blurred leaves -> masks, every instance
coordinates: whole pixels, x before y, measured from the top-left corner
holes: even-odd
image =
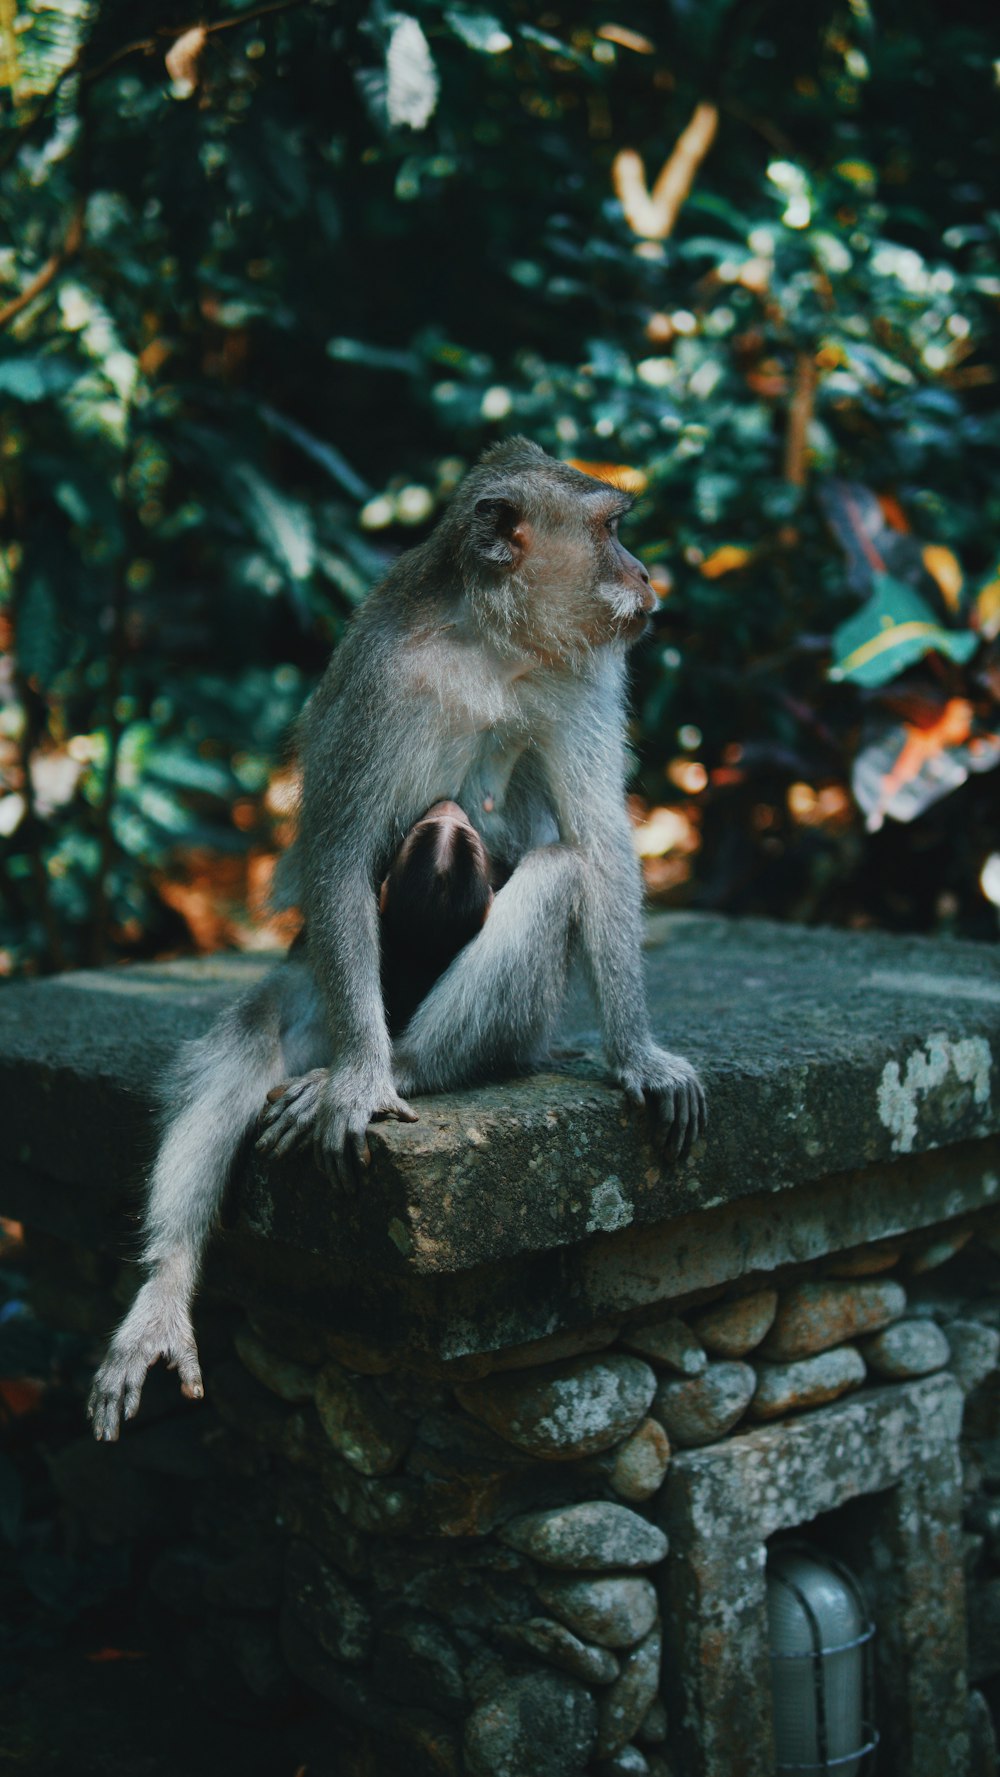
[[[281,795],[292,723],[352,609],[397,553],[423,537],[468,465],[493,438],[522,429],[555,453],[624,476],[640,498],[628,530],[664,601],[635,664],[635,813],[651,889],[665,900],[832,920],[995,930],[978,878],[995,840],[995,736],[1000,724],[1000,426],[994,381],[1000,318],[1000,234],[983,169],[995,164],[997,127],[991,20],[978,0],[865,7],[815,0],[798,9],[687,0],[599,15],[578,6],[536,16],[513,2],[346,8],[321,0],[270,8],[222,0],[203,17],[139,0],[18,0],[0,46],[0,744],[0,971],[285,935],[249,919],[294,821]]]

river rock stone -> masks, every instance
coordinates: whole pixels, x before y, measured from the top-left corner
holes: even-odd
[[[687,1378],[669,1378],[661,1380],[654,1398],[653,1411],[674,1444],[684,1447],[700,1446],[721,1438],[742,1418],[753,1396],[756,1385],[755,1371],[748,1363],[735,1361],[710,1364],[702,1374]]]
[[[645,1578],[626,1576],[610,1576],[587,1580],[572,1578],[551,1578],[538,1586],[538,1597],[548,1609],[579,1636],[605,1647],[617,1649],[632,1647],[647,1635],[657,1620],[658,1605],[656,1592],[651,1582]]]
[[[948,1321],[946,1334],[951,1354],[951,1368],[964,1393],[969,1394],[996,1369],[1000,1358],[1000,1332],[976,1320],[957,1318]]]
[[[596,1732],[597,1708],[588,1690],[567,1678],[551,1673],[537,1673],[512,1679],[501,1686],[472,1712],[466,1726],[464,1749],[467,1777],[579,1777],[593,1750]]]
[[[628,1329],[623,1333],[621,1343],[630,1350],[646,1358],[657,1368],[663,1368],[688,1376],[698,1375],[706,1369],[707,1356],[697,1337],[685,1323],[675,1316],[650,1325]]]
[[[661,1640],[659,1629],[654,1629],[623,1661],[621,1674],[612,1686],[601,1695],[598,1706],[598,1728],[596,1750],[598,1756],[606,1758],[617,1752],[632,1739],[658,1693],[660,1676]]]
[[[944,1367],[949,1362],[950,1350],[947,1338],[935,1322],[925,1319],[896,1322],[864,1342],[860,1348],[866,1364],[877,1376],[892,1380],[904,1380],[932,1373]]]
[[[656,1378],[649,1365],[634,1357],[616,1353],[600,1358],[581,1358],[460,1386],[455,1391],[461,1406],[515,1447],[537,1458],[563,1460],[579,1458],[609,1449],[630,1434],[646,1413],[655,1392]]]
[[[323,1558],[305,1542],[293,1542],[289,1547],[285,1568],[283,1611],[328,1654],[345,1663],[359,1663],[367,1659],[371,1648],[372,1628],[369,1612],[354,1592]]]
[[[316,1369],[277,1353],[269,1347],[246,1325],[238,1330],[234,1338],[235,1350],[246,1368],[254,1378],[282,1399],[291,1403],[301,1403],[311,1400],[315,1392],[317,1373]]]
[[[793,1362],[844,1343],[863,1334],[875,1331],[902,1316],[906,1306],[906,1291],[895,1281],[826,1281],[797,1284],[780,1301],[773,1327],[760,1348],[760,1355],[770,1361]]]
[[[388,1474],[398,1466],[410,1443],[410,1427],[388,1407],[373,1382],[366,1378],[351,1375],[335,1363],[328,1363],[320,1373],[315,1389],[315,1403],[324,1430],[333,1447],[353,1469],[368,1477]]]
[[[841,1279],[862,1278],[881,1274],[894,1268],[899,1262],[901,1255],[900,1248],[874,1244],[850,1250],[829,1263],[826,1268],[830,1277]]]
[[[756,1393],[750,1407],[750,1418],[756,1421],[767,1421],[779,1418],[788,1413],[818,1406],[833,1400],[864,1381],[866,1372],[865,1361],[854,1347],[840,1347],[793,1363],[785,1364],[759,1363]]]
[[[973,1228],[968,1227],[948,1232],[941,1231],[933,1240],[917,1249],[909,1258],[908,1269],[913,1276],[924,1275],[942,1266],[963,1249],[972,1237]]]
[[[968,1769],[969,1777],[997,1777],[998,1767],[998,1749],[991,1711],[983,1693],[975,1688],[968,1693],[966,1712],[966,1723],[969,1739],[970,1755]]]
[[[592,1501],[527,1514],[513,1519],[498,1533],[507,1545],[552,1568],[594,1571],[651,1566],[663,1559],[669,1546],[664,1532],[626,1507],[603,1501]]]
[[[739,1359],[755,1348],[767,1334],[774,1320],[778,1303],[778,1292],[768,1288],[709,1308],[692,1319],[692,1329],[710,1356],[727,1359]]]
[[[463,1714],[465,1690],[459,1653],[441,1625],[425,1617],[405,1617],[389,1623],[380,1635],[372,1668],[372,1676],[378,1690],[402,1704],[439,1711],[446,1715]]]
[[[632,1503],[641,1503],[657,1492],[662,1484],[669,1466],[671,1449],[666,1432],[657,1420],[646,1417],[616,1451],[610,1453],[609,1481],[618,1496]]]
[[[507,1348],[491,1355],[491,1371],[496,1372],[524,1369],[552,1363],[604,1349],[614,1344],[620,1331],[620,1322],[602,1321],[582,1329],[564,1329],[518,1346]]]
[[[568,1627],[548,1617],[534,1617],[522,1623],[504,1626],[498,1632],[498,1639],[510,1646],[527,1651],[586,1683],[600,1686],[612,1683],[619,1676],[619,1662],[608,1649],[581,1641]]]
[[[661,1699],[657,1697],[651,1705],[636,1736],[642,1745],[655,1746],[664,1744],[668,1737],[668,1720],[665,1707]]]
[[[600,1777],[648,1777],[650,1764],[637,1745],[631,1744],[622,1748],[610,1758],[602,1761],[599,1766]]]

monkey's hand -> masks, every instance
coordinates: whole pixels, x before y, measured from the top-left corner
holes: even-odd
[[[617,1076],[630,1102],[641,1108],[648,1106],[654,1122],[656,1137],[669,1158],[676,1160],[686,1158],[693,1142],[703,1134],[708,1119],[705,1094],[694,1068],[686,1060],[651,1043],[617,1070]]]
[[[259,1151],[281,1155],[311,1140],[319,1167],[343,1188],[353,1188],[371,1160],[366,1131],[370,1122],[390,1117],[402,1121],[418,1121],[417,1114],[396,1091],[391,1080],[379,1081],[359,1068],[343,1067],[329,1070],[321,1069],[271,1089],[256,1146]]]
[[[87,1408],[97,1441],[118,1441],[121,1419],[131,1419],[137,1411],[146,1373],[162,1357],[179,1375],[182,1393],[190,1399],[202,1399],[204,1389],[187,1302],[178,1296],[175,1282],[154,1275],[142,1286],[130,1310],[113,1337],[109,1350],[94,1380]]]

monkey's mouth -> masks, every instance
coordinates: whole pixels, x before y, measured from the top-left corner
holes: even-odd
[[[652,625],[649,613],[644,610],[640,609],[620,618],[617,625],[618,636],[632,644],[651,632]]]

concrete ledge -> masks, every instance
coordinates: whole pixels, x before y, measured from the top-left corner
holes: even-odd
[[[665,1041],[700,1065],[710,1093],[710,1134],[683,1167],[663,1167],[650,1146],[643,1118],[630,1111],[602,1071],[593,1009],[581,994],[568,1008],[558,1071],[422,1101],[416,1126],[388,1124],[376,1131],[370,1187],[348,1210],[305,1161],[249,1170],[238,1197],[245,1231],[342,1264],[347,1252],[398,1273],[444,1276],[707,1209],[1000,1132],[1000,951],[989,947],[684,916],[650,921],[649,976],[655,1026]],[[221,1006],[274,959],[215,958],[75,974],[0,991],[0,1161],[104,1193],[134,1187],[153,1145],[152,1083],[180,1039],[201,1034]]]

